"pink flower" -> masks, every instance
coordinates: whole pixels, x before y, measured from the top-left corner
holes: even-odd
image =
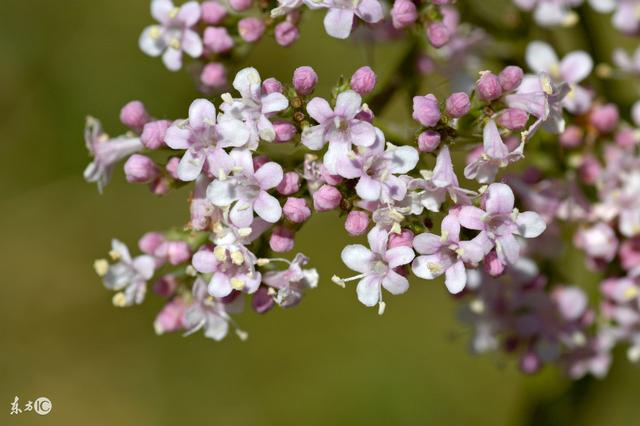
[[[368,227],[369,223],[369,215],[364,211],[358,211],[354,210],[348,214],[344,225],[346,230],[348,234],[352,236],[356,236],[364,234]]]
[[[393,27],[397,29],[401,29],[409,26],[413,24],[417,20],[418,16],[417,9],[414,3],[410,0],[395,0],[392,8],[390,13],[391,13]]]
[[[287,261],[288,265],[288,269],[281,271],[272,271],[265,273],[263,283],[276,291],[274,299],[277,304],[282,307],[287,308],[296,306],[302,298],[305,290],[317,287],[319,275],[315,269],[303,269],[302,267],[308,263],[308,258],[302,254],[297,254],[291,262]]]
[[[591,258],[597,261],[605,262],[609,262],[615,257],[618,246],[618,240],[612,228],[605,223],[599,222],[590,227],[582,228],[574,235],[574,243],[577,247],[582,249]]]
[[[210,51],[217,54],[225,52],[233,48],[234,44],[233,40],[229,34],[226,28],[222,27],[207,27],[204,32],[204,46]]]
[[[277,186],[283,180],[283,171],[281,166],[274,162],[267,162],[255,172],[251,154],[247,151],[231,151],[234,163],[232,176],[214,180],[207,189],[207,199],[213,204],[220,207],[232,206],[229,216],[235,226],[242,228],[252,226],[254,212],[266,222],[275,223],[281,218],[282,209],[277,199],[271,195],[267,191]]]
[[[161,55],[165,66],[172,71],[178,71],[182,66],[182,51],[194,58],[201,56],[203,52],[202,42],[198,34],[191,29],[199,20],[201,16],[200,5],[195,1],[188,2],[179,7],[174,6],[171,0],[152,0],[151,7],[151,14],[160,24],[147,27],[140,36],[139,45],[142,51],[150,56],[156,57]]]
[[[444,273],[446,277],[445,284],[450,293],[455,294],[463,290],[466,284],[467,276],[464,262],[479,263],[485,255],[482,245],[471,241],[460,241],[460,224],[456,216],[449,214],[443,220],[441,226],[441,237],[430,233],[418,234],[413,241],[413,247],[421,256],[416,257],[412,264],[412,269],[415,275],[424,279],[434,279]]]
[[[166,304],[158,314],[154,322],[154,331],[159,335],[169,332],[173,332],[181,330],[185,328],[184,320],[184,316],[186,309],[185,301],[181,297],[177,297]]]
[[[85,128],[84,134],[86,146],[94,160],[88,165],[84,171],[84,179],[88,182],[96,182],[100,193],[110,180],[115,163],[141,150],[143,146],[139,138],[134,138],[122,136],[114,139],[109,139],[108,135],[103,131],[100,121],[92,117],[88,117]]]
[[[488,186],[485,202],[485,210],[472,206],[463,206],[460,211],[459,216],[460,223],[464,228],[481,231],[474,240],[483,245],[485,255],[495,246],[498,257],[504,265],[512,264],[519,258],[520,248],[515,236],[520,236],[526,238],[534,238],[540,235],[546,228],[545,222],[537,213],[530,211],[521,213],[514,209],[514,196],[512,190],[507,185],[500,183],[494,183]]]
[[[481,183],[488,183],[494,180],[499,168],[505,167],[510,163],[520,160],[523,156],[524,141],[520,143],[517,148],[510,152],[508,147],[503,142],[494,120],[489,120],[483,130],[483,151],[479,158],[465,167],[464,176],[468,179],[474,179]]]
[[[417,96],[413,97],[413,110],[412,117],[421,124],[426,127],[431,127],[436,125],[440,119],[440,113],[437,99],[432,93],[425,96]]]
[[[368,240],[370,249],[360,244],[349,245],[343,249],[341,256],[344,263],[351,269],[361,274],[345,279],[334,277],[334,281],[340,284],[350,281],[359,280],[357,287],[357,293],[359,301],[369,307],[379,304],[379,313],[383,314],[385,305],[382,299],[382,287],[394,295],[402,294],[407,291],[409,284],[408,279],[394,271],[395,268],[408,264],[412,261],[415,255],[411,248],[404,246],[389,249],[387,245],[389,236],[388,232],[381,228],[376,226],[368,234]]]
[[[324,157],[324,164],[331,174],[336,174],[336,164],[338,159],[345,156],[351,151],[352,145],[367,147],[373,145],[376,140],[375,128],[369,123],[355,118],[361,108],[362,99],[356,92],[349,90],[338,94],[335,109],[332,110],[328,102],[318,97],[312,99],[307,105],[307,113],[319,124],[303,129],[301,140],[304,145],[313,150],[320,150],[328,140],[330,146]]]
[[[166,144],[173,149],[186,150],[177,169],[177,176],[184,181],[193,181],[199,176],[205,166],[209,174],[214,174],[224,167],[223,163],[229,163],[228,154],[222,149],[228,147],[241,147],[249,141],[249,132],[246,127],[241,121],[225,115],[219,115],[220,121],[216,124],[217,116],[215,106],[209,101],[205,99],[196,99],[189,108],[189,118],[175,123],[168,129],[165,138]]]

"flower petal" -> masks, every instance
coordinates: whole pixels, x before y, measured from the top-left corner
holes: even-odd
[[[371,271],[371,264],[374,259],[374,255],[372,251],[360,244],[347,245],[342,251],[341,258],[345,265],[356,272],[366,273]]]
[[[387,273],[382,282],[382,286],[393,295],[397,295],[405,293],[409,289],[409,284],[408,279],[392,270]]]
[[[216,121],[216,108],[208,99],[196,99],[191,104],[189,108],[189,125],[193,128],[202,128],[214,125]]]
[[[233,289],[232,288],[229,277],[225,273],[219,272],[213,273],[213,275],[209,284],[208,289],[209,294],[215,297],[225,297],[229,295]]]
[[[268,162],[261,166],[255,173],[255,177],[263,190],[267,190],[276,187],[282,181],[283,177],[283,171],[282,167],[278,164],[274,162]]]
[[[376,275],[369,275],[360,280],[357,286],[357,295],[360,302],[366,306],[370,307],[375,306],[379,302],[380,298],[380,286],[382,281],[380,277]]]
[[[324,19],[324,26],[327,33],[333,37],[341,39],[345,39],[350,35],[353,23],[354,13],[352,10],[332,8],[327,13]]]
[[[487,196],[485,204],[487,213],[494,215],[499,214],[509,214],[513,211],[514,205],[514,195],[511,189],[508,185],[501,183],[492,183],[487,190]]]
[[[254,202],[253,207],[257,215],[266,221],[270,223],[275,223],[281,218],[282,214],[282,209],[277,199],[271,195],[264,191],[260,191],[259,195]]]
[[[361,107],[362,99],[359,94],[352,90],[347,90],[347,91],[340,93],[337,97],[336,101],[335,114],[346,118],[351,119],[360,111]],[[374,141],[375,139],[375,131],[374,133]]]
[[[319,97],[315,97],[308,103],[306,108],[308,113],[316,122],[321,123],[331,119],[333,117],[334,113],[329,104],[325,99]]]
[[[477,230],[481,230],[485,229],[485,224],[483,220],[485,216],[485,211],[473,206],[463,206],[460,210],[458,217],[460,224],[464,227],[468,229]]]
[[[546,228],[546,223],[538,213],[531,211],[527,211],[519,214],[516,220],[518,227],[518,231],[521,236],[525,238],[534,238],[539,236]]]
[[[191,148],[185,152],[178,165],[177,172],[178,178],[183,181],[195,181],[201,172],[206,158],[205,152],[202,150],[195,150]]]
[[[364,200],[371,201],[376,201],[380,199],[381,191],[382,186],[380,182],[365,174],[361,176],[356,186],[356,191],[358,195]]]
[[[566,55],[562,60],[560,64],[560,73],[564,81],[571,84],[580,82],[584,79],[591,73],[593,66],[593,61],[589,54],[583,51],[575,51]]]
[[[404,246],[400,246],[389,249],[385,254],[384,259],[390,268],[395,268],[399,266],[408,264],[415,258],[415,254],[412,248]]]
[[[536,73],[544,72],[548,73],[559,65],[559,62],[556,53],[550,45],[544,42],[538,41],[533,41],[527,46],[526,53],[526,61],[529,67]]]
[[[416,236],[413,240],[413,246],[418,253],[423,254],[434,254],[442,247],[443,243],[438,235],[430,233],[423,233]]]
[[[446,276],[445,280],[445,284],[448,290],[452,294],[456,294],[462,291],[465,287],[467,278],[466,271],[465,267],[462,261],[458,261],[448,268],[445,273]]]
[[[324,145],[325,141],[325,127],[322,125],[316,125],[304,129],[301,136],[301,140],[302,144],[308,148],[313,150],[317,150],[321,149]]]

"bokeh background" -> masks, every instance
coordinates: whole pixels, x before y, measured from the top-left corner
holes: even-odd
[[[159,230],[187,221],[184,190],[159,199],[150,196],[144,186],[126,185],[119,170],[103,196],[82,180],[82,171],[89,160],[82,138],[85,114],[99,116],[110,133],[125,131],[118,122],[119,108],[130,99],[142,99],[154,116],[180,117],[198,93],[185,73],[168,73],[157,59],[145,57],[137,48],[138,33],[151,21],[147,0],[3,0],[0,18],[0,280],[2,287],[0,302],[0,424],[174,425],[178,424],[253,425],[520,425],[525,424],[630,425],[639,423],[640,371],[619,354],[607,379],[589,382],[579,393],[557,371],[549,369],[534,377],[521,376],[514,364],[500,355],[472,356],[468,352],[469,331],[455,320],[455,305],[440,282],[415,282],[407,295],[390,298],[384,318],[358,304],[353,287],[343,291],[328,280],[333,272],[342,272],[338,254],[347,241],[338,218],[330,213],[314,218],[298,236],[297,248],[310,255],[322,275],[320,286],[296,310],[276,310],[262,317],[248,311],[237,319],[251,337],[244,343],[231,334],[222,344],[201,337],[155,336],[151,323],[162,302],[151,296],[143,306],[123,310],[112,307],[110,294],[103,289],[91,266],[94,259],[105,255],[113,235],[131,245],[147,230]],[[364,64],[374,65],[382,78],[402,51],[402,45],[384,43],[369,51],[357,44],[332,40],[322,31],[320,14],[306,18],[300,42],[289,50],[277,49],[269,39],[259,44],[250,59],[264,75],[288,80],[295,66],[313,65],[321,77],[320,91],[328,89],[342,71],[347,74]],[[10,404],[17,395],[23,403],[43,395],[53,400],[53,412],[45,418],[29,413],[10,417]],[[595,40],[608,40],[608,23],[593,26]],[[557,43],[568,42],[561,33]]]

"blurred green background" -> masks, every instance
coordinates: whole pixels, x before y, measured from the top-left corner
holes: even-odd
[[[328,213],[315,218],[298,236],[297,249],[308,254],[323,276],[319,287],[296,309],[271,312],[263,317],[248,311],[237,319],[251,337],[244,343],[232,335],[219,344],[198,335],[183,339],[180,335],[154,336],[152,321],[162,302],[151,296],[141,308],[116,309],[92,269],[93,259],[104,256],[114,235],[132,246],[146,230],[159,230],[187,221],[185,190],[160,199],[150,196],[144,186],[125,185],[119,170],[103,196],[82,180],[82,171],[89,160],[81,137],[86,113],[99,117],[112,135],[124,130],[117,120],[120,107],[130,99],[143,99],[151,113],[159,117],[183,117],[191,100],[199,95],[185,73],[169,73],[157,59],[145,57],[137,48],[137,36],[150,21],[147,0],[3,0],[0,16],[0,155],[0,235],[2,296],[0,302],[2,349],[0,353],[1,424],[174,425],[178,424],[253,425],[514,425],[527,424],[638,425],[640,372],[619,354],[608,378],[591,385],[576,410],[569,382],[551,368],[536,377],[524,377],[509,360],[499,355],[476,357],[468,353],[469,331],[455,320],[455,305],[440,282],[416,282],[407,295],[387,298],[388,308],[383,317],[357,303],[354,287],[343,290],[328,281],[333,272],[342,272],[338,254],[347,241],[336,216]],[[327,90],[343,71],[347,75],[361,65],[374,64],[382,77],[401,52],[397,44],[382,45],[368,53],[360,45],[328,39],[321,27],[321,15],[315,15],[303,24],[301,41],[289,50],[276,49],[272,40],[261,43],[249,60],[265,75],[288,80],[295,66],[314,65],[321,78],[320,90]],[[17,395],[23,403],[43,395],[53,400],[53,412],[45,418],[32,413],[10,416],[10,404]],[[542,402],[551,416],[544,421],[532,417],[532,412]]]

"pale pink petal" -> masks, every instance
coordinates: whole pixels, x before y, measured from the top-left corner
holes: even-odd
[[[373,252],[382,255],[386,252],[389,233],[383,228],[379,226],[376,226],[371,229],[367,235],[367,239],[370,247]]]
[[[282,94],[277,92],[273,92],[261,98],[262,112],[264,114],[268,114],[285,110],[289,106],[288,99]]]
[[[170,14],[174,7],[172,1],[168,0],[152,0],[151,5],[151,14],[154,19],[163,24],[169,22],[170,18]]]
[[[380,199],[381,190],[382,186],[380,182],[367,175],[362,175],[358,182],[356,186],[356,191],[358,195],[364,200],[375,201]]]
[[[255,177],[263,190],[267,190],[276,187],[282,181],[283,177],[283,171],[282,167],[278,164],[274,162],[268,162],[261,166],[255,173]]]
[[[449,241],[458,242],[459,240],[460,228],[460,224],[459,220],[456,216],[449,214],[442,220],[441,227],[441,231],[443,238]]]
[[[347,91],[340,93],[337,97],[336,101],[335,114],[345,117],[349,119],[353,118],[361,109],[362,98],[359,94],[352,90],[347,90]],[[374,141],[375,139],[375,130],[374,132]]]
[[[177,19],[183,23],[187,27],[191,27],[195,25],[199,20],[201,15],[201,11],[200,4],[195,1],[191,1],[182,5],[179,10],[177,17]]]
[[[387,250],[384,256],[384,260],[386,261],[390,268],[395,268],[399,266],[408,264],[415,258],[415,254],[412,248],[404,246],[399,246]]]
[[[324,19],[324,26],[327,33],[336,38],[345,39],[350,35],[353,23],[354,13],[352,10],[342,9],[329,9]]]
[[[209,294],[215,297],[225,297],[229,295],[233,289],[232,288],[229,277],[225,274],[221,272],[216,272],[212,277],[208,287]]]
[[[513,264],[518,260],[520,251],[520,247],[515,237],[511,234],[507,234],[500,237],[496,240],[496,251],[500,260],[505,264]]]
[[[351,124],[349,130],[350,135],[352,143],[359,146],[368,147],[373,145],[376,141],[376,134],[374,126],[367,122],[363,121],[358,121]]]
[[[360,244],[346,246],[342,251],[341,258],[345,265],[356,272],[364,273],[371,272],[371,265],[374,259],[374,255],[372,251]]]
[[[201,39],[199,35],[195,32],[191,30],[186,30],[183,36],[181,45],[183,51],[193,58],[199,58],[203,53],[203,44]]]
[[[182,54],[181,50],[170,48],[168,48],[165,52],[162,57],[163,62],[167,68],[171,71],[178,71],[182,66]]]
[[[216,121],[216,108],[211,102],[205,99],[196,99],[191,104],[189,108],[189,125],[193,128],[201,128],[214,125]]]
[[[560,73],[564,81],[568,83],[577,83],[583,80],[591,73],[593,66],[593,61],[589,54],[583,51],[575,51],[566,55],[560,63]]]
[[[509,149],[503,142],[494,120],[489,120],[483,130],[483,147],[486,154],[495,159],[504,159],[509,153]]]
[[[361,0],[357,7],[355,11],[356,15],[366,22],[370,23],[374,23],[378,22],[383,19],[384,15],[383,11],[382,6],[378,0]]]
[[[321,149],[324,145],[325,141],[325,129],[323,125],[316,125],[304,129],[301,136],[301,140],[302,144],[308,148],[313,150],[317,150]]]
[[[387,273],[382,282],[382,286],[393,295],[397,295],[405,293],[409,289],[409,284],[408,279],[392,270]]]
[[[375,275],[369,275],[360,280],[357,286],[357,292],[358,300],[363,304],[368,307],[375,306],[378,302],[380,298],[380,286],[382,281],[380,277]]]
[[[508,185],[500,183],[494,183],[489,186],[487,193],[486,203],[485,204],[487,213],[492,214],[509,214],[513,211],[514,205],[514,195],[511,189]]]
[[[216,268],[217,262],[212,250],[206,249],[201,249],[194,254],[192,260],[192,264],[195,269],[199,272],[204,273],[210,273],[214,272]]]
[[[465,267],[462,261],[458,261],[448,268],[445,273],[445,284],[448,290],[452,294],[456,294],[462,291],[465,287],[467,278],[466,271]]]
[[[419,256],[415,258],[412,264],[412,270],[414,274],[420,278],[427,279],[434,279],[443,274],[452,264],[451,257],[449,256],[444,256],[439,252],[435,254]]]
[[[193,181],[201,174],[206,157],[204,150],[194,150],[190,148],[185,153],[178,164],[177,173],[178,178],[183,181]]]
[[[544,42],[538,41],[534,41],[529,44],[526,50],[526,61],[530,68],[536,73],[546,72],[547,73],[559,66],[559,62],[556,53],[550,45]]]
[[[233,224],[239,228],[243,228],[250,227],[253,222],[254,217],[253,215],[254,211],[252,206],[248,204],[241,201],[237,201],[234,205],[231,210],[229,216]]]
[[[187,128],[181,127],[177,125],[171,125],[167,130],[165,137],[165,142],[171,149],[181,150],[189,148],[190,144],[191,130]]]
[[[325,99],[319,97],[315,97],[308,103],[306,108],[308,113],[313,119],[319,123],[322,123],[329,120],[333,117],[334,113],[329,104]]]
[[[413,240],[413,246],[418,253],[423,254],[434,254],[442,247],[443,243],[438,235],[433,234],[429,233],[423,233],[416,236]]]
[[[282,214],[282,209],[277,199],[271,195],[264,191],[260,191],[259,195],[254,202],[253,207],[257,215],[266,221],[270,223],[275,223],[281,218]]]
[[[468,229],[477,230],[482,230],[485,228],[485,224],[483,220],[486,214],[485,211],[473,206],[463,206],[460,210],[458,217],[460,224],[464,227]]]
[[[155,57],[160,56],[166,47],[160,38],[150,36],[152,33],[160,29],[156,26],[150,26],[145,28],[140,36],[139,41],[139,46],[142,51],[146,54],[150,56]]]
[[[521,236],[527,238],[534,238],[539,236],[546,228],[546,224],[542,218],[537,212],[528,211],[519,214],[516,220],[518,227],[518,231]]]

